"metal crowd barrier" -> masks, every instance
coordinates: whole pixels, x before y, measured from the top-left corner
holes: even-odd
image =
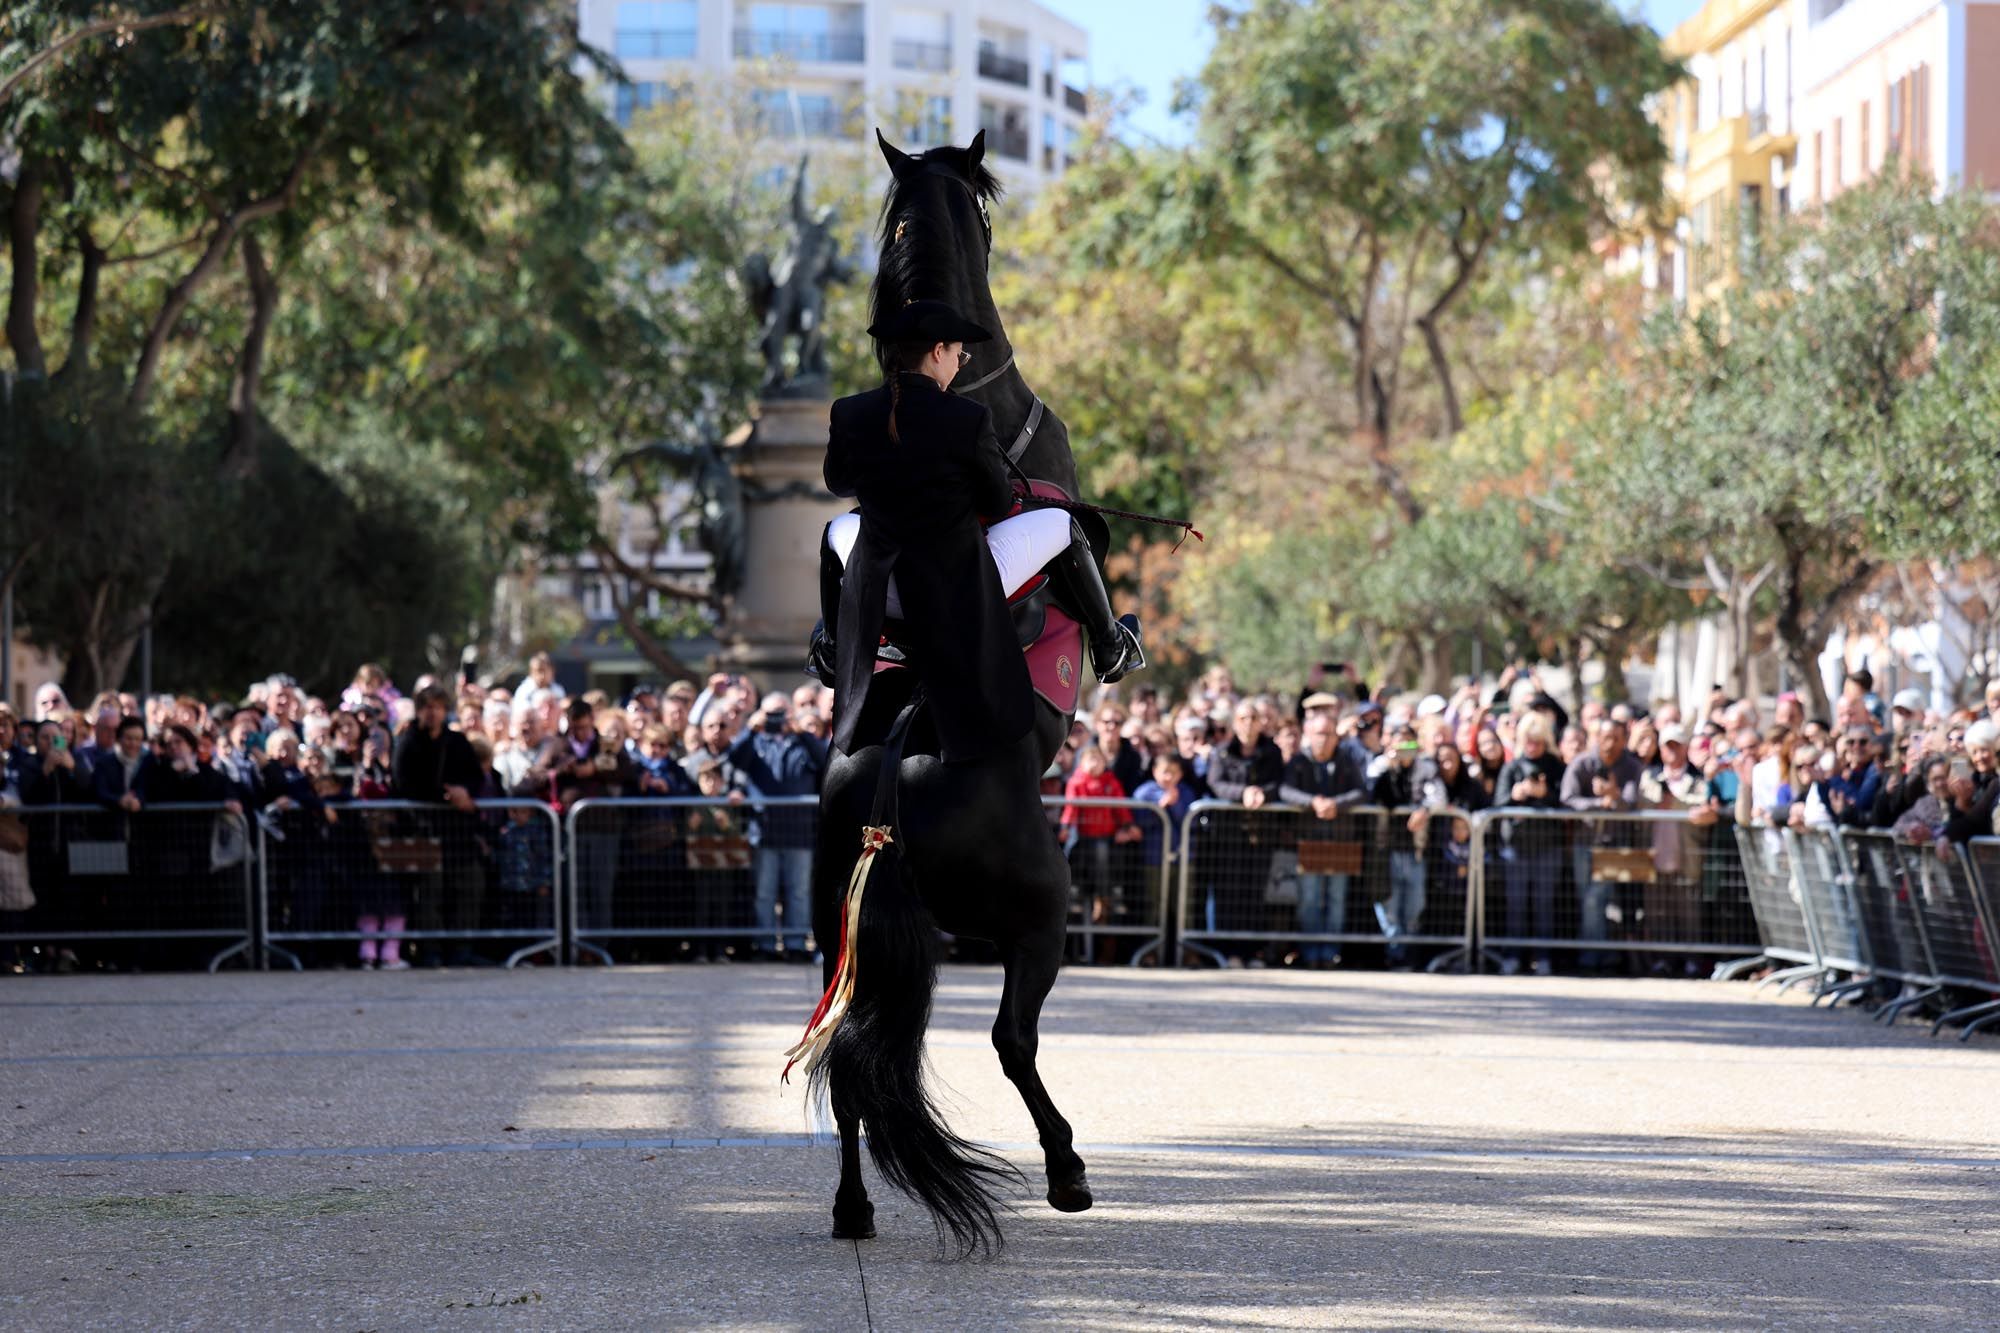
[[[26,825],[28,881],[37,901],[13,929],[0,930],[0,942],[86,947],[94,959],[140,966],[171,958],[173,941],[222,941],[222,947],[206,960],[210,973],[234,956],[250,956],[254,929],[252,842],[246,817],[219,804],[160,804],[131,811],[94,805],[21,806],[7,811]]]
[[[811,863],[817,835],[818,798],[801,796],[774,798],[647,797],[580,801],[566,812],[565,825],[570,851],[566,889],[573,950],[610,964],[610,942],[618,940],[682,941],[715,957],[726,943],[767,953],[811,946]],[[1130,961],[1164,952],[1170,843],[1162,812],[1139,801],[1043,797],[1053,826],[1064,807],[1125,809],[1144,836],[1137,844],[1078,839],[1067,849],[1075,890],[1069,932],[1086,962],[1120,938],[1140,941]],[[1163,851],[1157,866],[1149,861],[1155,846]],[[759,901],[766,903],[769,915],[760,921]]]
[[[1947,1023],[1963,1023],[1961,1041],[1981,1028],[2000,1021],[2000,839],[1976,837],[1950,858],[1936,854],[1937,871],[1922,881],[1924,909],[1931,914],[1930,935],[1941,982],[1947,988],[1991,996],[1989,1000],[1945,1011],[1931,1026],[1932,1036]]]
[[[1726,819],[1699,826],[1679,811],[1605,812],[1503,808],[1482,812],[1477,828],[1483,872],[1478,929],[1481,950],[1516,966],[1526,953],[1542,964],[1555,952],[1576,953],[1581,967],[1605,967],[1618,958],[1651,957],[1656,969],[1671,969],[1676,962],[1691,975],[1701,971],[1698,958],[1755,954],[1761,946],[1738,848]]]
[[[1454,807],[1424,811],[1359,805],[1322,820],[1309,809],[1275,804],[1252,810],[1234,802],[1202,801],[1191,808],[1182,833],[1175,961],[1192,951],[1222,966],[1230,954],[1266,944],[1296,945],[1297,960],[1313,966],[1334,964],[1344,944],[1381,945],[1397,961],[1411,948],[1442,950],[1426,963],[1435,972],[1469,956],[1474,946],[1474,887],[1480,876],[1476,817]],[[1412,816],[1427,816],[1413,829]]]
[[[259,811],[257,837],[259,874],[258,917],[263,948],[297,970],[305,966],[301,952],[336,943],[355,946],[337,961],[356,959],[384,967],[407,966],[402,947],[457,947],[445,961],[500,963],[508,968],[541,952],[559,956],[562,941],[561,890],[565,846],[555,809],[542,801],[514,799],[478,800],[476,813],[462,813],[449,806],[400,801],[330,803],[321,808]],[[483,941],[513,945],[502,960],[477,953]]]
[[[1756,956],[1718,966],[1714,975],[1717,980],[1731,980],[1768,962],[1787,964],[1761,978],[1757,988],[1776,983],[1782,991],[1800,982],[1825,976],[1827,970],[1822,960],[1812,917],[1807,911],[1782,830],[1737,827],[1735,833],[1752,912],[1763,947]]]
[[[571,853],[567,886],[573,950],[610,964],[609,940],[686,940],[716,957],[726,942],[774,953],[783,937],[802,942],[810,933],[812,851],[817,831],[817,796],[761,798],[658,797],[589,799],[571,805],[564,819]],[[759,938],[757,907],[760,876],[768,882],[776,917],[769,938]],[[792,907],[803,913],[802,921],[788,920]]]
[[[1140,941],[1124,962],[1139,966],[1146,958],[1163,959],[1168,945],[1170,906],[1179,832],[1161,807],[1128,798],[1070,798],[1044,795],[1043,805],[1057,825],[1071,873],[1071,916],[1068,932],[1082,962],[1116,962],[1120,939]],[[1062,833],[1059,821],[1064,810],[1123,810],[1139,833],[1135,842]]]

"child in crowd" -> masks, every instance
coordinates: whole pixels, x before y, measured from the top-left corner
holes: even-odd
[[[507,824],[501,831],[498,850],[500,901],[500,928],[510,930],[546,929],[554,920],[552,905],[554,889],[554,860],[550,820],[540,811],[526,807],[509,807]]]
[[[1126,808],[1065,805],[1061,815],[1062,828],[1076,837],[1070,856],[1074,886],[1088,903],[1089,919],[1096,923],[1108,923],[1114,914],[1117,878],[1114,872],[1113,846],[1138,842],[1143,834]],[[1078,749],[1076,767],[1065,786],[1065,797],[1070,801],[1094,798],[1122,799],[1127,795],[1115,775],[1110,773],[1104,752],[1092,742]],[[1107,961],[1116,941],[1108,937],[1103,942],[1099,961]]]

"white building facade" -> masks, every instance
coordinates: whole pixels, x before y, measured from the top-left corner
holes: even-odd
[[[980,129],[987,131],[987,160],[1011,191],[1029,194],[1063,170],[1087,114],[1088,39],[1081,27],[1028,0],[869,0],[864,3],[764,3],[753,0],[579,0],[582,38],[618,59],[634,86],[613,90],[613,110],[622,124],[647,107],[672,98],[699,75],[722,75],[755,67],[754,123],[767,142],[866,144],[877,124],[900,146],[915,150],[947,143],[965,143]]]

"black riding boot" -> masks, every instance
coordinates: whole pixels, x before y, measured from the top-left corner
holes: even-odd
[[[1055,582],[1059,601],[1080,621],[1088,640],[1094,672],[1101,684],[1112,684],[1146,665],[1138,619],[1134,616],[1114,617],[1108,593],[1093,551],[1081,527],[1072,519],[1070,548],[1047,567]]]

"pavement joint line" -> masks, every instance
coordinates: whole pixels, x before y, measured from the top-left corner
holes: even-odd
[[[1274,1157],[1396,1161],[1502,1161],[1535,1163],[1700,1166],[1719,1164],[1788,1165],[1890,1169],[1903,1168],[2000,1170],[2000,1156],[1905,1156],[1877,1154],[1750,1151],[1685,1153],[1616,1149],[1528,1149],[1511,1151],[1489,1148],[1412,1147],[1215,1142],[1195,1143],[1077,1144],[1077,1152],[1102,1156]],[[387,1145],[238,1148],[144,1152],[28,1153],[0,1154],[0,1166],[300,1160],[355,1157],[499,1154],[563,1151],[704,1151],[749,1148],[799,1149],[834,1146],[833,1135],[774,1134],[757,1136],[678,1136]],[[1035,1142],[992,1144],[1001,1152],[1032,1154],[1040,1150]]]
[[[509,1055],[643,1055],[653,1052],[769,1052],[773,1047],[765,1043],[672,1039],[635,1039],[628,1043],[573,1043],[428,1047],[417,1046],[206,1051],[76,1053],[0,1056],[0,1067],[66,1064],[256,1060],[306,1060]],[[1042,1047],[1046,1054],[1137,1054],[1152,1058],[1164,1056],[1367,1061],[1432,1061],[1547,1064],[1549,1052],[1498,1054],[1427,1050],[1397,1051],[1337,1049],[1249,1048],[1238,1046],[1160,1045],[1067,1040],[1044,1033]],[[1982,1048],[1965,1047],[1957,1051],[1938,1046],[1935,1059],[1867,1063],[1868,1071],[1948,1071],[1971,1067],[1972,1060],[1953,1059]],[[1563,1053],[1560,1059],[1585,1063],[1626,1064],[1686,1063],[1686,1051],[1677,1050],[1656,1055]],[[937,1049],[986,1049],[990,1042],[968,1038],[928,1041]],[[1704,1058],[1703,1066],[1769,1066],[1768,1058]],[[1828,1051],[1847,1052],[1854,1048],[1828,1045]],[[1811,1066],[1818,1062],[1796,1059],[1793,1064]]]

